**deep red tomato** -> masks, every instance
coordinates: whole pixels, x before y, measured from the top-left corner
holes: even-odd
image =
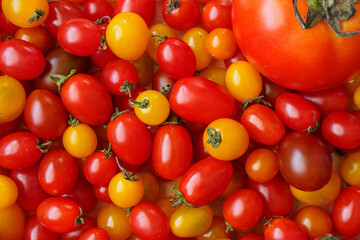
[[[305,91],[326,89],[339,86],[359,74],[360,70],[360,63],[357,59],[357,54],[360,50],[360,35],[340,38],[323,20],[316,24],[312,29],[304,30],[295,16],[293,4],[294,1],[288,1],[272,0],[268,1],[258,0],[253,1],[241,0],[234,0],[232,7],[232,19],[234,35],[239,46],[248,60],[260,73],[279,84],[288,88]],[[356,13],[353,17],[341,23],[341,31],[348,32],[357,30],[360,22],[360,15]],[[302,16],[306,16],[309,1],[299,0],[298,7]],[[360,4],[355,4],[355,9],[360,10]]]
[[[280,143],[278,151],[278,157],[279,169],[282,175],[287,182],[294,187],[300,190],[307,191],[314,191],[320,189],[328,183],[332,174],[332,158],[329,151],[321,140],[313,135],[302,132],[291,132]]]
[[[93,185],[93,192],[96,198],[100,201],[106,203],[110,203],[112,202],[109,196],[108,191],[108,184],[101,186]]]
[[[131,12],[135,13],[139,15],[143,18],[149,28],[151,26],[155,16],[156,4],[155,0],[117,0],[114,9],[114,16],[122,12]]]
[[[172,28],[178,30],[187,30],[197,25],[199,21],[200,17],[200,9],[197,2],[194,0],[164,0],[162,7],[162,15],[165,22],[168,25]]]
[[[285,127],[275,112],[270,108],[260,104],[254,104],[249,107],[245,110],[241,116],[240,121],[249,133],[250,138],[262,144],[269,145],[274,145],[278,144],[285,135]]]
[[[88,230],[81,236],[79,240],[108,240],[110,239],[108,234],[104,229],[97,227],[95,227]]]
[[[171,109],[180,117],[188,121],[198,123],[207,124],[219,118],[227,118],[231,116],[234,111],[235,105],[235,100],[225,88],[218,84],[207,79],[199,77],[187,77],[181,79],[176,82],[170,94],[169,100]]]
[[[157,60],[160,67],[164,72],[172,78],[176,79],[180,79],[180,78],[192,76],[195,72],[196,68],[196,59],[194,53],[190,47],[182,40],[178,38],[174,37],[170,37],[165,39],[158,47],[157,52]]]
[[[287,240],[291,239],[302,240],[308,240],[307,236],[305,232],[294,220],[286,218],[275,218],[265,227],[264,236],[265,240]]]
[[[70,192],[75,185],[77,181],[79,173],[79,169],[77,161],[68,153],[62,149],[56,149],[49,152],[41,159],[38,171],[38,175],[40,183],[43,189],[49,194],[55,196],[60,196],[66,193]]]
[[[18,169],[30,167],[40,160],[42,153],[40,149],[41,148],[35,136],[30,133],[26,132],[15,132],[11,133],[0,139],[0,166],[9,169]]]
[[[288,184],[279,174],[269,181],[262,183],[258,183],[254,181],[249,178],[247,180],[247,187],[253,190],[259,194],[262,199],[264,208],[264,216],[269,219],[274,216],[285,216],[289,214],[292,209],[293,205],[293,197],[290,191],[290,189]]]
[[[175,84],[176,81],[177,80],[170,77],[160,69],[155,73],[153,80],[152,81],[152,89],[160,92],[166,96],[168,98],[174,84]]]
[[[209,0],[205,5],[202,11],[201,16],[201,23],[204,28],[209,32],[214,29],[219,27],[232,29],[231,14],[232,1],[230,0]]]
[[[113,96],[114,106],[120,110],[121,111],[127,110],[134,111],[134,104],[131,100],[135,101],[138,96],[141,92],[145,91],[146,89],[140,86],[136,86],[131,92],[131,97],[128,95],[117,95]]]
[[[83,172],[84,170],[84,175],[85,177],[91,184],[96,185],[104,185],[109,183],[111,179],[116,173],[118,169],[118,167],[115,158],[111,155],[103,151],[97,151],[88,157],[85,162]]]
[[[207,157],[210,157],[210,155],[206,150],[203,143],[203,135],[201,134],[197,134],[193,139],[193,158],[194,162],[197,162]]]
[[[360,145],[360,120],[351,114],[346,112],[333,112],[325,117],[323,121],[322,120],[321,131],[322,135],[325,139],[329,143],[336,147],[344,149],[350,149],[355,148]]]
[[[172,124],[163,126],[157,130],[153,141],[152,158],[155,170],[161,177],[170,180],[174,180],[182,176],[190,166],[192,161],[193,153],[192,142],[190,136],[185,128],[179,125],[170,125]]]
[[[144,240],[161,240],[166,238],[170,231],[169,221],[167,217],[161,208],[156,205],[152,203],[138,203],[131,212],[129,216],[129,221],[132,232],[137,236]]]
[[[108,1],[104,0],[88,0],[85,2],[84,9],[84,13],[86,17],[92,21],[95,21],[102,18],[102,17],[107,16],[111,18],[112,18],[114,9],[113,8],[111,4]]]
[[[96,219],[93,218],[89,216],[86,216],[84,220],[84,223],[80,225],[80,227],[76,230],[66,233],[61,234],[59,240],[79,240],[80,237],[87,231],[98,226],[97,225]]]
[[[3,32],[12,36],[14,35],[19,28],[19,27],[11,23],[5,16],[2,9],[0,9],[0,32]]]
[[[212,157],[208,157],[196,163],[189,168],[182,177],[179,184],[179,190],[183,195],[184,199],[190,204],[194,206],[203,206],[208,204],[214,200],[222,194],[229,184],[232,178],[233,174],[233,168],[231,162],[218,160]]]
[[[138,119],[135,114],[131,113],[123,113],[114,119],[110,121],[108,125],[107,132],[108,139],[112,149],[117,156],[122,160],[127,163],[136,165],[140,165],[146,162],[149,158],[151,154],[152,148],[152,140],[151,135],[145,124]]]
[[[4,122],[0,124],[0,139],[5,136],[15,131],[17,128],[19,124],[20,120],[21,119],[17,118],[13,120],[8,122]]]
[[[37,209],[36,214],[41,224],[50,230],[59,233],[65,233],[70,232],[79,228],[82,223],[84,219],[84,215],[81,213],[79,205],[75,202],[69,199],[60,197],[52,197],[46,199],[42,202],[40,204]]]
[[[264,240],[264,237],[261,235],[254,233],[247,233],[237,239],[238,240]]]
[[[28,96],[24,110],[24,118],[26,125],[33,134],[35,136],[42,139],[51,140],[55,139],[61,136],[67,127],[68,114],[63,104],[58,96],[51,92],[46,90],[35,90]]]
[[[41,51],[36,47],[30,43],[26,41],[18,39],[10,39],[0,44],[0,71],[9,76],[14,78],[18,80],[31,80],[41,75],[45,68],[45,58]]]
[[[94,77],[90,75],[86,74],[77,74],[66,80],[61,87],[60,94],[63,103],[70,114],[81,122],[90,125],[99,125],[103,124],[108,121],[113,111],[113,107],[111,97],[109,93],[103,85]],[[61,86],[61,80],[60,83]]]
[[[34,212],[42,201],[50,196],[44,191],[39,182],[38,175],[38,163],[28,168],[20,169],[16,169],[11,171],[10,176],[16,184],[18,189],[18,196],[17,203],[25,210],[30,212]]]
[[[39,239],[54,240],[58,240],[59,238],[59,234],[52,231],[43,226],[39,221],[36,215],[37,214],[35,214],[27,220],[25,227],[24,234],[24,240],[35,240]]]
[[[110,61],[118,59],[118,57],[113,53],[109,47],[105,48],[107,49],[101,49],[95,52],[94,54],[90,55],[90,59],[93,64],[100,68],[104,67]]]
[[[356,186],[349,186],[343,190],[335,201],[332,210],[332,218],[334,226],[337,232],[347,237],[352,237],[357,236],[360,232],[360,188]]]
[[[239,61],[247,61],[241,50],[238,47],[236,51],[236,52],[231,58],[224,60],[225,67],[228,68],[229,68],[231,64],[236,62]],[[220,1],[222,0],[217,0]],[[228,0],[224,0],[226,1]]]

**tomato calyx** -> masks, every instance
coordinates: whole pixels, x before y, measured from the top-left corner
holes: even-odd
[[[42,140],[38,138],[37,137],[37,142],[36,146],[43,154],[48,152],[50,147],[52,143],[51,141],[42,142]]]
[[[206,143],[211,145],[213,148],[217,148],[221,143],[222,141],[221,134],[220,130],[216,130],[215,128],[211,127],[207,127],[206,130],[208,137]]]
[[[167,83],[165,86],[161,86],[160,89],[160,93],[163,93],[161,94],[166,95],[170,93],[172,89],[173,85],[171,83]]]
[[[231,232],[235,230],[234,227],[232,227],[227,221],[223,221],[225,222],[226,230],[225,231],[226,233]]]
[[[333,0],[306,0],[309,6],[305,23],[299,12],[297,5],[298,0],[293,0],[293,4],[295,15],[300,24],[302,28],[307,29],[311,28],[319,22],[323,20],[333,29],[338,36],[343,37],[348,37],[353,36],[360,33],[360,30],[351,32],[342,32],[340,24],[342,20],[346,20],[350,18],[355,14],[356,10],[354,4],[360,0],[341,0],[337,1]]]
[[[128,208],[123,208],[125,209],[127,213],[127,217],[129,217],[131,212],[132,211],[134,207],[130,207]]]
[[[58,87],[58,91],[60,94],[61,90],[61,86],[71,77],[76,74],[76,69],[72,69],[68,75],[54,74],[49,76],[49,78],[55,82]]]
[[[71,115],[69,115],[68,125],[73,126],[71,127],[75,127],[79,124],[79,120],[78,120]]]
[[[124,179],[128,180],[129,181],[140,181],[140,179],[135,177],[135,174],[137,173],[133,172],[131,173],[126,170],[126,169],[121,166],[117,157],[116,155],[115,158],[117,164],[123,175]]]
[[[131,97],[131,91],[135,89],[135,85],[134,82],[130,81],[124,81],[122,85],[119,89],[120,92],[123,92],[130,97]]]
[[[170,0],[166,5],[166,7],[168,7],[166,11],[165,12],[166,15],[175,10],[179,8],[180,7],[180,3],[179,0]]]
[[[1,35],[3,35],[1,37],[2,41],[7,41],[5,40],[13,39],[13,36],[10,35],[6,33],[2,33]]]
[[[128,109],[121,111],[120,112],[118,108],[115,108],[115,111],[112,115],[110,119],[112,121],[117,117],[125,113],[133,113],[132,111]]]
[[[196,208],[200,208],[195,206],[194,206],[187,202],[185,198],[184,199],[184,195],[175,187],[174,186],[173,190],[175,193],[175,197],[170,199],[171,204],[173,202],[175,203],[171,206],[174,208],[180,205],[183,205],[189,207]]]
[[[160,126],[169,125],[176,125],[180,123],[180,121],[184,120],[180,118],[174,113],[173,113],[169,121],[167,121],[163,122]]]
[[[144,98],[141,102],[138,102],[131,99],[130,100],[133,104],[139,108],[143,109],[147,108],[150,102],[148,99]]]
[[[151,37],[157,37],[158,38],[156,43],[159,44],[165,41],[168,37],[169,36],[164,35],[166,36],[155,35],[157,34],[152,34]]]
[[[35,8],[34,16],[33,17],[29,17],[31,18],[27,21],[30,23],[32,23],[37,20],[41,18],[45,13],[46,12],[40,9]]]
[[[265,96],[261,95],[255,98],[249,99],[242,101],[241,106],[242,112],[240,113],[243,113],[249,106],[249,105],[254,103],[257,104],[262,104],[268,107],[272,106],[270,105],[272,104],[265,100],[264,101],[264,97]]]
[[[104,23],[109,23],[111,20],[110,16],[104,16],[101,18],[96,20],[94,23],[98,25]]]
[[[107,149],[104,149],[100,151],[103,152],[105,154],[105,158],[108,159],[112,157],[113,155],[112,151],[111,150],[111,143],[109,143],[109,145]]]
[[[84,224],[84,220],[86,216],[86,214],[83,214],[82,208],[80,207],[79,206],[80,214],[77,218],[76,216],[74,223],[74,227],[79,226],[82,224]]]
[[[337,237],[332,235],[333,234],[326,234],[326,235],[319,238],[317,239],[320,240],[339,240],[341,239]]]
[[[318,128],[320,125],[320,121],[316,119],[316,112],[314,111],[313,110],[314,114],[313,121],[316,122],[315,126],[311,127],[313,126],[309,126],[306,130],[305,128],[304,132],[311,133],[315,132]]]

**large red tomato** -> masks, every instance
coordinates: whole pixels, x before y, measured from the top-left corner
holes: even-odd
[[[360,35],[340,38],[323,20],[310,29],[303,29],[295,16],[292,1],[284,0],[233,0],[232,17],[233,31],[238,44],[246,58],[259,72],[273,81],[288,88],[299,90],[320,90],[339,86],[360,73],[360,63],[357,59],[360,48]],[[341,28],[343,32],[351,32],[359,29],[360,17],[358,13],[349,19],[341,22]],[[298,0],[298,6],[301,16],[305,17],[308,7],[305,0]],[[355,7],[359,12],[360,4],[356,2]]]

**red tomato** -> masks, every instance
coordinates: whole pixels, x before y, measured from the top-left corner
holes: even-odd
[[[6,17],[3,12],[1,8],[0,9],[0,32],[3,32],[12,36],[14,35],[19,28],[19,27],[11,23]]]
[[[254,233],[247,233],[237,239],[238,240],[264,240],[264,237],[261,235]]]
[[[174,85],[169,97],[170,107],[178,116],[188,121],[197,123],[208,124],[219,118],[226,118],[231,117],[235,107],[235,101],[228,91],[220,85],[210,80],[199,77],[187,77],[179,80]]]
[[[165,22],[168,25],[172,28],[178,30],[187,30],[195,26],[199,22],[200,16],[200,9],[198,5],[195,0],[164,0],[162,7],[162,15]]]
[[[196,163],[189,168],[182,177],[179,184],[179,190],[183,195],[186,202],[194,206],[203,206],[208,204],[214,200],[222,194],[229,184],[232,178],[233,174],[233,168],[231,162],[218,160],[212,157],[208,157]]]
[[[0,124],[0,139],[5,136],[15,131],[17,128],[19,124],[20,119],[18,118],[17,118],[13,120],[8,122],[4,122]]]
[[[232,1],[230,0],[211,0],[206,3],[202,11],[201,16],[201,23],[204,28],[209,32],[214,29],[219,27],[232,29],[231,15],[231,11]]]
[[[153,143],[152,155],[152,159],[154,166],[156,172],[163,178],[170,180],[174,180],[182,176],[187,170],[190,166],[192,161],[193,151],[191,139],[186,129],[179,125],[165,125],[158,129],[155,135]]]
[[[275,218],[265,227],[264,236],[265,240],[287,240],[291,239],[302,240],[308,240],[307,236],[305,232],[294,220],[286,218]]]
[[[37,214],[35,214],[27,220],[25,227],[24,234],[24,240],[35,240],[39,239],[54,240],[58,240],[59,238],[59,234],[52,231],[43,226],[39,221],[36,215]]]
[[[114,10],[114,16],[122,12],[131,12],[135,13],[139,15],[143,18],[146,23],[148,27],[150,27],[153,21],[155,16],[156,4],[155,0],[117,0],[116,3]]]
[[[114,9],[113,8],[111,4],[108,1],[104,0],[88,0],[85,2],[84,9],[84,13],[86,17],[92,21],[95,21],[102,18],[102,17],[107,16],[111,18],[112,18]]]
[[[93,185],[93,192],[96,198],[100,201],[106,203],[110,203],[112,202],[109,196],[108,191],[108,184],[104,185],[106,186],[101,186]]]
[[[79,240],[108,240],[110,239],[108,234],[104,229],[97,227],[87,230],[82,236],[81,236]]]
[[[79,228],[70,232],[61,234],[59,240],[79,240],[80,237],[86,232],[90,229],[97,227],[97,223],[96,220],[91,217],[87,216],[86,216],[83,224],[81,224]]]
[[[170,77],[166,74],[160,69],[155,73],[153,80],[152,81],[152,89],[160,92],[166,96],[168,98],[174,84],[175,84],[176,81],[177,80]]]
[[[137,236],[144,240],[161,240],[166,238],[170,231],[169,221],[167,217],[161,208],[156,205],[152,203],[138,203],[132,210],[129,216],[129,221],[132,232]]]
[[[231,64],[236,62],[239,61],[247,61],[242,52],[238,47],[236,51],[236,52],[231,58],[224,60],[225,67],[228,68],[229,68]],[[223,0],[218,0],[218,2],[222,1]],[[226,1],[228,0],[224,0]]]
[[[286,1],[272,0],[268,1],[258,0],[251,1],[243,0],[234,0],[232,7],[232,19],[234,35],[239,46],[250,63],[263,75],[279,84],[288,88],[305,91],[327,89],[341,85],[360,73],[360,62],[356,60],[360,49],[360,35],[340,38],[323,20],[316,24],[312,29],[304,30],[295,16],[293,4],[296,1]],[[356,14],[351,18],[341,23],[341,31],[348,32],[357,30],[360,22],[360,15]],[[306,16],[309,1],[299,0],[298,6],[302,16]],[[355,9],[360,10],[360,4],[355,4]]]
[[[131,97],[128,95],[115,95],[113,98],[114,103],[115,107],[119,109],[121,111],[127,110],[134,111],[134,104],[131,100],[135,101],[138,96],[141,92],[145,91],[146,89],[140,86],[135,87],[131,92]]]
[[[107,49],[101,49],[95,52],[94,54],[90,55],[90,59],[93,64],[100,68],[104,67],[107,63],[117,59],[119,58],[112,52],[110,48],[105,48]]]
[[[107,154],[106,152],[102,151],[97,151],[88,157],[85,162],[84,167],[84,175],[87,180],[92,184],[97,185],[104,185],[109,183],[111,179],[116,173],[118,169],[116,161],[112,154]]]

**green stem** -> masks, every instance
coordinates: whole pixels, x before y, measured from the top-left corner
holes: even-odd
[[[332,235],[332,234],[329,233],[324,236],[319,238],[318,240],[339,240],[341,239],[337,237]]]
[[[80,214],[79,216],[75,218],[74,225],[74,227],[79,226],[82,224],[84,224],[84,220],[86,216],[87,215],[83,214],[82,208],[80,207],[79,206]]]
[[[69,78],[76,74],[76,69],[72,69],[68,75],[54,74],[47,77],[50,78],[52,80],[57,84],[58,88],[58,92],[60,93],[61,87]]]
[[[170,93],[172,89],[173,85],[171,83],[167,83],[165,86],[161,86],[160,88],[160,92],[164,95],[166,95]]]
[[[235,230],[226,220],[225,222],[226,228],[225,232],[228,233],[230,231],[234,231]]]
[[[167,121],[161,124],[161,126],[168,125],[175,125],[179,124],[179,120],[180,118],[174,113],[172,113],[172,115],[169,121]]]
[[[315,132],[319,127],[320,125],[320,121],[316,119],[316,113],[317,112],[313,111],[314,115],[313,120],[315,122],[315,126],[311,127],[313,126],[309,126],[306,130],[305,128],[304,132],[311,133]]]
[[[115,111],[112,115],[110,119],[112,121],[118,116],[123,114],[126,113],[133,113],[132,111],[128,109],[121,111],[120,112],[118,108],[115,108]]]
[[[123,92],[130,97],[131,97],[131,91],[134,90],[135,86],[134,82],[130,81],[124,81],[122,85],[119,89],[120,92]]]
[[[119,159],[115,155],[116,162],[123,175],[124,179],[131,181],[140,181],[140,179],[135,177],[136,173],[134,172],[130,173],[124,168],[120,165]]]
[[[98,25],[104,23],[109,23],[111,20],[110,16],[104,16],[101,18],[96,20],[94,23]],[[108,21],[105,21],[106,20]]]
[[[242,105],[242,113],[246,110],[251,103],[262,104],[269,107],[271,106],[271,104],[265,100],[264,99],[264,95],[260,95],[260,96],[250,99],[246,100],[243,101],[241,105]]]
[[[141,102],[138,102],[131,99],[130,100],[133,104],[139,108],[143,109],[147,108],[150,102],[148,99],[144,98]]]
[[[166,4],[167,10],[165,12],[166,15],[175,10],[179,8],[180,6],[180,1],[178,0],[171,0]]]
[[[104,153],[105,153],[105,158],[108,159],[112,157],[113,155],[112,151],[111,150],[111,143],[109,143],[109,145],[107,149],[104,149],[100,151]]]
[[[206,130],[208,137],[206,143],[211,145],[213,148],[217,148],[221,143],[222,142],[221,133],[220,131],[215,129],[216,128],[209,127],[208,126]]]
[[[165,35],[166,36],[161,36],[156,34],[152,34],[151,37],[157,37],[158,38],[157,43],[158,44],[159,44],[165,41],[168,37]]]
[[[78,126],[79,122],[79,120],[78,120],[71,115],[69,115],[68,125],[69,125],[73,127],[74,127]]]
[[[173,188],[173,189],[175,193],[175,197],[170,199],[171,204],[173,202],[175,203],[171,206],[174,208],[180,205],[183,205],[189,207],[196,208],[200,208],[195,206],[194,206],[187,202],[183,195],[179,190],[174,187]]]
[[[34,23],[33,22],[39,19],[43,16],[44,16],[45,12],[43,10],[35,8],[34,16],[33,17],[29,17],[31,18],[27,21],[30,23]]]
[[[37,140],[37,144],[36,146],[43,154],[48,152],[52,143],[51,141],[42,142],[38,137]]]

